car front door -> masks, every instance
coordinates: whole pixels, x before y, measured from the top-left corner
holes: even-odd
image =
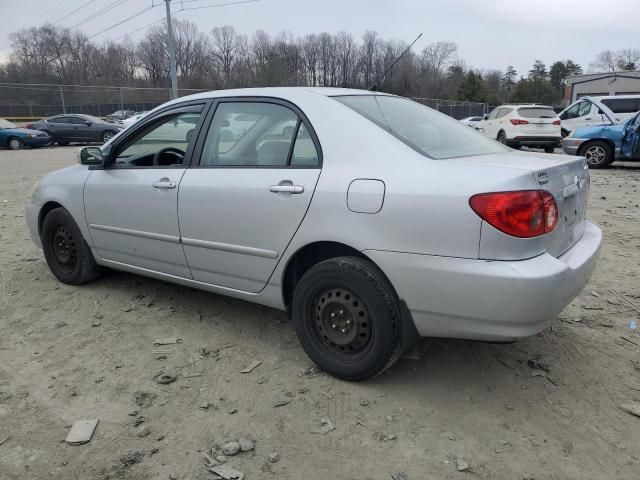
[[[218,103],[205,134],[199,136],[197,148],[199,157],[196,165],[187,170],[180,185],[178,209],[184,251],[194,279],[205,283],[248,292],[258,292],[263,288],[305,215],[311,200],[321,169],[321,152],[318,141],[308,122],[297,108],[284,102],[262,99],[226,99]],[[243,118],[243,130],[231,131],[232,123],[239,118]],[[294,135],[286,137],[285,130],[288,125],[295,125]]]
[[[65,116],[60,116],[49,120],[48,122],[51,126],[50,130],[53,134],[56,140],[64,142],[68,142],[72,139],[73,133],[73,126],[71,117]]]
[[[594,117],[592,114],[592,103],[586,100],[581,101],[576,103],[560,115],[562,126],[566,131],[570,132],[580,128],[586,127],[593,123]]]
[[[180,232],[177,213],[178,187],[191,158],[195,135],[182,128],[176,128],[181,117],[200,118],[205,104],[195,104],[172,109],[159,113],[142,123],[113,145],[105,149],[105,168],[94,170],[86,182],[84,195],[85,211],[92,242],[99,256],[117,266],[122,264],[185,278],[191,278],[180,242]],[[199,129],[199,122],[192,128]]]
[[[621,157],[631,159],[637,159],[640,155],[640,114],[637,114],[636,116],[626,122],[624,128],[624,133],[622,138],[620,151]]]
[[[91,127],[92,124],[87,119],[80,117],[71,117],[72,129],[73,140],[80,141],[89,141],[93,140],[92,136]]]

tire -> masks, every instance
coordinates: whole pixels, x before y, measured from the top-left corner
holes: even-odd
[[[292,305],[292,316],[297,335],[306,353],[322,370],[340,379],[352,381],[364,380],[378,375],[395,363],[402,351],[402,322],[398,299],[392,287],[381,271],[368,260],[352,257],[338,257],[321,262],[310,268],[303,276],[295,288]]]
[[[103,143],[107,143],[112,137],[116,135],[117,134],[113,131],[109,130],[102,133],[101,139]]]
[[[16,137],[10,137],[7,142],[8,148],[11,150],[19,150],[24,148],[24,143],[20,138]]]
[[[561,130],[561,138],[566,138],[569,134],[570,132],[563,128]]]
[[[551,146],[545,146],[544,149],[545,153],[552,154],[555,152],[555,147]]]
[[[56,143],[60,146],[64,146],[62,147],[69,145],[70,142],[68,141],[56,141]]]
[[[103,270],[95,261],[90,249],[83,237],[77,225],[68,211],[63,208],[57,208],[50,211],[45,218],[42,227],[41,237],[45,258],[51,271],[58,280],[65,284],[78,285],[89,282],[99,277]]]
[[[611,164],[614,160],[613,150],[608,143],[601,141],[591,141],[593,142],[588,142],[579,150],[579,155],[586,157],[589,168],[597,169],[601,168],[605,168]]]
[[[50,139],[49,143],[44,146],[49,147],[50,147],[54,145],[55,143],[55,139],[51,132],[47,131],[42,131],[45,133],[48,135],[49,135]]]
[[[500,131],[498,134],[497,139],[499,142],[505,145],[507,145],[507,137],[505,132],[504,131]]]

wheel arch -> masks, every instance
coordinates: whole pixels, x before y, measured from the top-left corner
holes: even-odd
[[[616,150],[615,144],[612,140],[605,138],[590,138],[590,139],[582,143],[577,153],[579,156],[583,156],[584,151],[588,146],[594,142],[602,142],[608,144],[611,149],[615,158]]]
[[[57,208],[64,208],[64,206],[59,203],[55,201],[47,201],[41,208],[38,215],[38,234],[41,235],[42,231],[42,227],[45,219],[49,212]]]

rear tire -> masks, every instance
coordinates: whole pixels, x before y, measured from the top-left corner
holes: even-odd
[[[307,271],[296,286],[293,296],[292,309],[293,322],[299,339],[308,356],[323,370],[337,378],[352,381],[364,380],[378,375],[395,363],[402,351],[402,322],[398,299],[392,287],[381,271],[368,260],[354,257],[338,257],[318,263]]]
[[[24,143],[20,138],[16,137],[10,137],[7,144],[9,149],[12,150],[19,150],[24,148]]]
[[[56,143],[60,146],[64,146],[62,147],[69,145],[70,142],[68,141],[56,141]]]
[[[605,168],[611,164],[615,160],[612,147],[608,143],[601,141],[591,141],[593,142],[588,142],[579,150],[579,155],[585,156],[589,167],[594,169]]]
[[[58,280],[65,284],[76,285],[84,284],[97,278],[102,274],[103,270],[95,261],[90,249],[83,237],[79,228],[70,213],[65,208],[57,208],[50,211],[45,218],[42,227],[41,237],[45,258],[51,271]]]
[[[548,147],[544,147],[544,149],[545,153],[552,154],[555,152],[555,147],[551,146],[546,146]]]

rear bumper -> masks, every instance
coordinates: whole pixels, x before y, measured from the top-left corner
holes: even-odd
[[[569,137],[567,137],[562,140],[562,148],[565,153],[569,155],[577,156],[579,150],[581,146],[585,141],[585,139]]]
[[[546,327],[585,286],[594,270],[602,241],[602,232],[596,225],[587,222],[583,236],[572,248],[558,258],[545,254],[528,260],[516,261],[489,261],[370,250],[364,252],[388,275],[400,298],[406,302],[418,331],[422,336],[458,338],[491,341],[511,341],[536,334]]]
[[[512,139],[507,139],[507,145],[511,147],[521,146],[540,147],[552,146],[556,147],[560,145],[562,140],[561,136],[556,137],[542,136],[517,136]]]

